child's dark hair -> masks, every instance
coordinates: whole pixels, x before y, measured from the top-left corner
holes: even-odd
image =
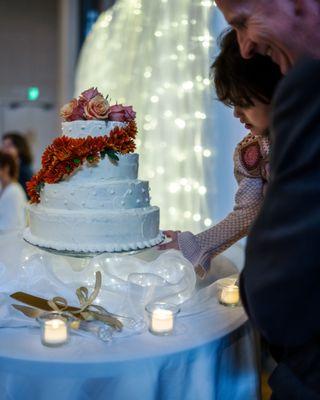
[[[270,103],[276,87],[282,76],[280,69],[269,57],[256,54],[251,59],[245,59],[241,56],[236,34],[235,30],[228,30],[223,32],[219,39],[219,43],[221,51],[210,68],[210,74],[214,82],[218,99],[228,106],[234,106],[249,107],[254,105],[252,100],[256,99],[266,104]]]
[[[13,145],[17,148],[19,158],[21,162],[27,164],[31,164],[33,160],[32,159],[32,155],[31,151],[30,146],[26,137],[19,132],[15,131],[12,131],[5,133],[2,138],[2,140],[8,139],[12,141]]]
[[[0,153],[0,168],[3,168],[8,167],[9,172],[9,176],[13,179],[16,180],[18,176],[18,166],[15,159],[9,154],[1,152]]]

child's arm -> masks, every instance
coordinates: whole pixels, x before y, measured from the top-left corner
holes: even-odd
[[[178,234],[178,241],[180,249],[185,257],[195,266],[200,274],[202,268],[202,274],[209,269],[211,258],[217,255],[229,247],[247,234],[250,227],[259,212],[263,197],[263,181],[260,176],[254,177],[249,174],[240,161],[240,151],[238,146],[235,152],[234,158],[235,172],[235,176],[239,185],[235,198],[235,205],[233,210],[226,218],[216,225],[200,234],[194,235],[190,232],[183,232]]]

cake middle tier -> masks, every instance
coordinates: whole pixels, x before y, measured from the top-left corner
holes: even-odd
[[[113,180],[98,182],[93,182],[85,181],[81,183],[77,181],[70,180],[68,181],[62,181],[57,184],[46,184],[40,193],[41,203],[45,208],[54,209],[76,210],[87,209],[92,209],[96,210],[101,209],[106,210],[131,209],[147,207],[150,205],[149,188],[149,184],[147,181],[133,180]]]

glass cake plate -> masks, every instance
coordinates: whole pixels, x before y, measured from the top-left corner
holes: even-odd
[[[28,240],[24,238],[22,239],[30,245],[52,254],[65,256],[79,258],[92,258],[102,254],[118,255],[125,256],[133,255],[142,253],[143,251],[157,247],[157,246],[162,243],[167,239],[163,233],[162,236],[162,240],[157,244],[153,246],[147,247],[140,249],[126,251],[122,251],[106,252],[105,251],[99,252],[80,252],[69,250],[59,250],[34,244],[28,241]]]

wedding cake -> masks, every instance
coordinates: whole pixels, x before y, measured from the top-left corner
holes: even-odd
[[[162,234],[159,230],[159,208],[150,204],[149,183],[138,179],[139,155],[133,152],[135,148],[134,140],[136,135],[135,114],[131,106],[109,105],[108,98],[104,98],[94,87],[80,94],[77,99],[73,99],[61,109],[62,125],[62,136],[55,139],[42,155],[42,167],[27,185],[30,203],[27,207],[29,217],[29,225],[24,234],[24,238],[32,244],[51,249],[78,252],[111,252],[135,250],[153,246],[161,242]]]

